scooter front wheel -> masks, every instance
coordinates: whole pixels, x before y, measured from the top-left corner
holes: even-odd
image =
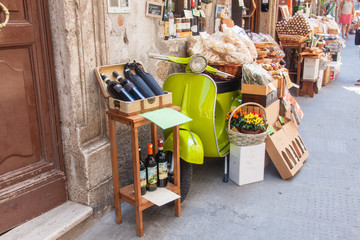
[[[181,202],[183,202],[186,198],[190,189],[192,179],[193,171],[193,166],[192,164],[187,162],[180,158],[180,186]],[[173,168],[173,153],[171,152],[166,152],[166,156],[168,160],[169,169],[174,169]],[[169,173],[169,179],[171,183],[174,183],[174,176],[172,171],[170,170]]]

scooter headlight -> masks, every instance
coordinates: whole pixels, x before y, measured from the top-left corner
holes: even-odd
[[[192,72],[193,71],[195,73],[200,73],[204,72],[208,64],[207,60],[204,56],[199,54],[196,54],[191,58],[189,66]]]

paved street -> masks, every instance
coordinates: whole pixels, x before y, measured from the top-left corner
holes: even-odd
[[[307,96],[296,98],[305,113],[299,131],[310,154],[304,166],[296,176],[289,180],[282,180],[272,163],[266,168],[264,181],[243,186],[238,186],[232,182],[222,183],[223,169],[223,161],[216,159],[207,159],[204,165],[194,167],[194,175],[191,188],[187,198],[182,205],[182,216],[178,218],[174,216],[174,207],[170,205],[159,207],[154,206],[144,211],[144,239],[201,239],[292,240],[334,240],[356,240],[360,238],[360,86],[354,86],[355,81],[360,78],[359,48],[354,46],[354,34],[347,41],[347,46],[342,53],[342,62],[341,71],[337,79],[321,89],[312,99]],[[124,203],[122,207],[123,224],[119,225],[115,223],[114,212],[110,213],[78,238],[82,240],[140,239],[136,236],[136,224],[134,207]]]

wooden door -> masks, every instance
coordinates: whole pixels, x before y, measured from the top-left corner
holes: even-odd
[[[65,184],[64,168],[62,160],[62,155],[55,84],[53,70],[49,24],[46,0],[0,0],[10,11],[10,20],[6,27],[0,32],[0,233],[1,233],[65,202],[67,198]],[[4,14],[0,14],[0,22],[4,21]]]

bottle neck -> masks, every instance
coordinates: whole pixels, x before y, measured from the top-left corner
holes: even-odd
[[[120,76],[117,76],[116,78],[119,83],[121,84],[126,81],[125,80],[125,79]]]
[[[109,78],[105,78],[104,80],[106,84],[110,84],[111,80]]]
[[[184,0],[184,10],[187,10],[188,8],[188,0]]]

